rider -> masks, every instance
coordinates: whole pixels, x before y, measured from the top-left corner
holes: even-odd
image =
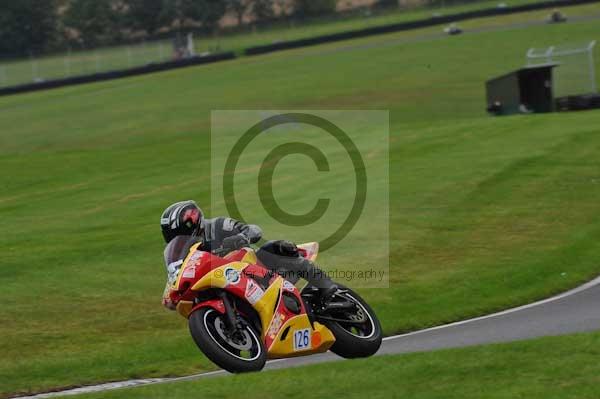
[[[167,267],[168,279],[163,298],[163,305],[170,309],[175,309],[168,296],[170,286],[174,281],[192,245],[201,241],[200,250],[221,254],[229,251],[233,251],[258,242],[262,236],[262,230],[258,226],[244,223],[228,217],[218,217],[210,219],[205,219],[202,211],[195,202],[190,200],[175,203],[165,209],[161,217],[161,228],[164,239],[167,245],[164,251],[165,263]],[[311,261],[301,256],[295,244],[288,241],[280,240],[278,241],[269,241],[256,252],[258,259],[268,268],[283,275],[289,280],[295,282],[301,277],[305,279],[313,286],[319,289],[319,293],[322,301],[329,299],[338,289],[331,279]]]

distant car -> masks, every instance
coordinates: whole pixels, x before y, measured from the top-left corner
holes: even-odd
[[[560,11],[556,9],[548,16],[547,21],[549,23],[558,23],[565,22],[567,21],[567,17]]]
[[[463,30],[460,28],[454,23],[452,23],[452,24],[445,28],[444,27],[444,32],[450,35],[455,35],[463,33]]]

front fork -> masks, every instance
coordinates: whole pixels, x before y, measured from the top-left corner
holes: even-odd
[[[219,296],[223,302],[225,309],[225,313],[226,317],[225,320],[225,324],[229,333],[233,333],[237,331],[240,327],[238,321],[236,317],[236,311],[231,303],[226,291],[220,291]]]

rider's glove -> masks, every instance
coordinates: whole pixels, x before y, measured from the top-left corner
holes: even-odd
[[[248,245],[249,244],[249,240],[248,239],[245,235],[241,234],[239,234],[232,236],[228,237],[223,240],[223,248],[230,251],[236,250]]]

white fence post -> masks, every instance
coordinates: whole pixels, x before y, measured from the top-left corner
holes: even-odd
[[[70,58],[71,54],[71,50],[69,49],[67,54],[64,59],[65,73],[67,78],[71,76],[71,60]]]
[[[596,41],[595,40],[590,43],[589,48],[588,57],[590,73],[591,85],[593,92],[593,93],[597,93],[597,86],[595,72],[595,68],[593,54],[593,50],[596,43]]]
[[[127,46],[127,53],[128,67],[131,68],[132,66],[132,51],[130,46]]]
[[[145,64],[148,64],[152,61],[147,57],[149,56],[146,42],[144,41],[142,45],[142,51],[143,55],[141,58]]]
[[[35,82],[39,80],[38,66],[37,61],[33,55],[31,57],[31,67],[32,77],[32,81]]]

